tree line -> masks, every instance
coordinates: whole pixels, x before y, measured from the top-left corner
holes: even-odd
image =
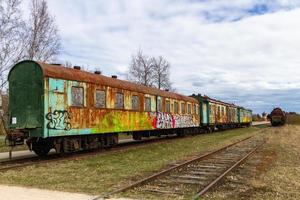
[[[7,74],[13,64],[24,59],[35,60],[46,62],[52,61],[59,53],[61,49],[60,37],[58,31],[58,29],[53,16],[49,12],[46,0],[30,0],[29,10],[30,9],[29,17],[27,19],[22,15],[21,4],[24,3],[23,0],[0,0],[0,82],[0,89],[3,89],[7,83]]]
[[[54,16],[50,14],[46,0],[30,0],[29,9],[30,11],[29,18],[25,18],[22,14],[21,6],[26,2],[23,0],[0,0],[0,91],[7,87],[7,75],[13,64],[25,59],[34,60],[45,62],[53,62],[61,51],[61,40]],[[162,56],[155,57],[144,54],[142,50],[138,50],[136,54],[132,55],[127,78],[129,80],[143,85],[160,89],[172,89],[169,76],[170,74],[170,63]],[[66,67],[71,67],[71,62],[66,62]]]

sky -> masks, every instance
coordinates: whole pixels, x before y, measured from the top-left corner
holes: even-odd
[[[103,74],[109,76],[116,74],[121,79],[126,79],[131,57],[141,48],[145,54],[153,56],[163,55],[171,64],[171,70],[170,79],[177,92],[186,95],[197,93],[204,94],[217,99],[243,106],[250,109],[255,113],[269,112],[275,107],[279,106],[288,111],[300,112],[300,0],[195,0],[93,0],[48,0],[49,11],[54,16],[60,32],[63,50],[57,60],[62,63],[68,61],[75,65],[87,66],[88,70],[101,69]]]

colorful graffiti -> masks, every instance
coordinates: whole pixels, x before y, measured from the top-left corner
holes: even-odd
[[[158,112],[152,112],[148,114],[152,120],[152,124],[153,128],[163,129],[172,128],[194,127],[197,126],[197,120],[192,118],[194,117],[191,115],[173,115],[168,113]]]
[[[64,110],[54,110],[56,111],[47,113],[46,117],[47,121],[48,119],[49,121],[47,125],[47,128],[50,129],[63,130],[67,130],[67,131],[71,129],[71,123],[69,122],[71,118],[71,116],[68,111]]]
[[[175,123],[174,119],[172,115],[168,113],[157,112],[156,117],[156,128],[164,129],[168,128],[172,128],[174,127],[174,123]]]
[[[198,125],[197,124],[193,118],[193,116],[191,115],[176,115],[174,116],[175,120],[175,124],[174,128],[190,127],[194,127]]]

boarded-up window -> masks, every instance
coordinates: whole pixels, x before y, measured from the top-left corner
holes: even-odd
[[[161,113],[162,109],[162,100],[161,99],[157,99],[157,111],[160,111]]]
[[[145,97],[145,111],[147,112],[151,111],[151,98],[149,97]]]
[[[133,95],[132,98],[132,110],[139,110],[139,104],[140,106],[139,97],[137,95]]]
[[[174,102],[174,113],[177,114],[178,114],[178,102]]]
[[[95,106],[98,108],[105,108],[106,106],[106,95],[105,91],[101,90],[96,90],[95,97],[96,102],[95,100]]]
[[[170,101],[168,99],[166,102],[166,112],[169,113],[170,113]]]
[[[185,114],[185,103],[181,103],[181,114]]]
[[[71,90],[72,100],[72,106],[78,106],[83,107],[84,105],[84,91],[83,87],[78,87],[72,86]]]
[[[123,109],[124,107],[124,94],[122,93],[116,93],[115,100],[115,108],[118,109]]]
[[[188,114],[191,114],[191,104],[188,104],[187,106],[187,110]]]

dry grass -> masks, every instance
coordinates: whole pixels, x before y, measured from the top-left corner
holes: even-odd
[[[293,199],[300,199],[300,144],[300,126],[294,125],[287,125],[282,127],[268,129],[264,136],[268,138],[267,144],[255,155],[235,172],[231,175],[235,178],[228,177],[223,181],[223,185],[219,185],[213,193],[207,194],[206,199],[276,199],[280,199],[284,200]]]
[[[10,149],[10,147],[6,146],[5,143],[5,136],[1,135],[0,136],[0,152],[8,152]],[[26,150],[29,148],[25,145],[19,145],[15,147],[14,147],[13,151]]]
[[[300,125],[300,115],[296,114],[287,114],[287,123],[289,124]]]

